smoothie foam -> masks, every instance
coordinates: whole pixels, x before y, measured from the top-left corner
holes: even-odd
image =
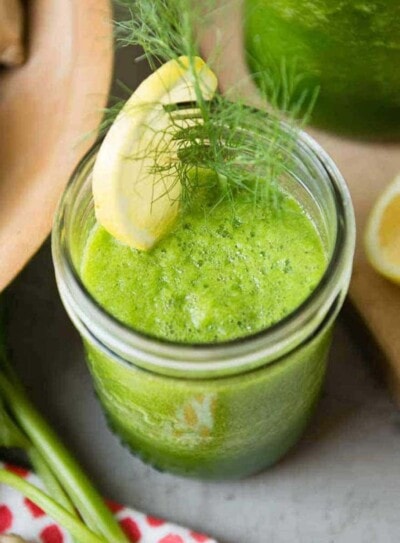
[[[226,200],[215,207],[215,198],[203,199],[188,212],[181,215],[171,232],[150,251],[145,252],[130,248],[118,242],[100,226],[95,226],[88,240],[82,263],[82,279],[92,296],[115,317],[132,328],[163,339],[188,343],[215,342],[243,337],[266,328],[282,319],[303,302],[317,284],[325,269],[327,257],[316,227],[300,205],[288,195],[281,193],[277,208],[257,208],[242,195],[237,196],[233,210],[231,201]]]

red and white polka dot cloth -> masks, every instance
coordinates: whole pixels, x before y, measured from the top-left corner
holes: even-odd
[[[5,486],[0,485],[0,534],[15,533],[32,543],[72,543],[71,537],[61,528],[57,525],[38,507],[18,492]],[[216,541],[204,535],[116,504],[108,503],[111,510],[115,513],[116,517],[132,543],[217,543]],[[31,483],[43,489],[43,486],[39,479],[33,474],[21,468],[9,465],[0,464],[1,466],[25,478]]]

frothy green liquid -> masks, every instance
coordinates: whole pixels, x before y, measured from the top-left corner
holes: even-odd
[[[282,319],[302,303],[319,282],[327,263],[325,249],[316,228],[299,203],[286,194],[281,194],[278,209],[261,211],[244,198],[238,197],[232,214],[232,203],[225,201],[214,209],[215,197],[204,205],[204,199],[189,213],[183,214],[169,235],[149,252],[141,252],[119,244],[101,227],[95,226],[88,239],[82,262],[82,279],[92,295],[108,312],[134,329],[165,339],[183,342],[215,342],[242,337],[259,331]],[[330,338],[329,329],[323,327],[302,345],[275,363],[261,364],[258,369],[218,378],[164,375],[141,369],[140,364],[122,364],[93,345],[86,343],[88,360],[97,391],[111,426],[134,453],[158,468],[196,477],[233,478],[248,475],[276,462],[298,439],[307,424],[320,390],[325,370],[325,360]]]
[[[231,202],[225,201],[212,210],[215,201],[199,205],[179,219],[172,232],[150,252],[141,252],[120,244],[101,227],[96,226],[87,243],[82,268],[82,279],[93,296],[111,314],[134,329],[165,339],[189,343],[215,342],[243,337],[261,330],[279,321],[299,306],[316,286],[326,267],[326,255],[319,235],[313,223],[297,202],[288,195],[282,194],[278,209],[257,209],[243,197],[236,200],[234,215]]]

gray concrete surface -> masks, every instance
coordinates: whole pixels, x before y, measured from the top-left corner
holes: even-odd
[[[128,503],[137,508],[210,533],[224,543],[394,543],[400,541],[400,418],[384,387],[374,376],[343,322],[339,323],[333,347],[325,392],[311,426],[297,448],[275,468],[244,481],[216,483],[194,481],[156,472],[131,456],[109,431],[93,393],[79,339],[60,303],[54,281],[48,243],[31,262],[7,293],[10,309],[10,338],[14,362],[35,401],[57,429],[105,494],[112,499]]]

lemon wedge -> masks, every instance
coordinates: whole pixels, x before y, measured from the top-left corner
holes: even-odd
[[[174,136],[180,127],[180,123],[171,123],[171,116],[163,106],[164,105],[196,101],[196,85],[205,100],[210,100],[216,91],[217,85],[217,78],[201,58],[180,57],[164,64],[145,80],[141,84],[126,103],[109,130],[100,147],[93,170],[92,183],[96,217],[99,223],[114,237],[121,242],[140,250],[148,250],[167,232],[174,221],[178,212],[181,189],[180,183],[171,165],[177,160],[177,144]]]
[[[375,204],[371,212],[367,225],[365,236],[365,244],[367,256],[372,266],[381,274],[395,283],[400,284],[400,174],[382,193]]]

